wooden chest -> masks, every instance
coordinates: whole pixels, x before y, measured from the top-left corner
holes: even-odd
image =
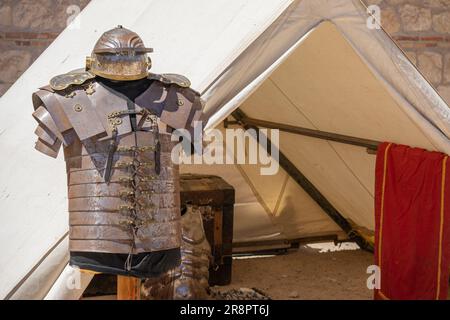
[[[233,218],[234,214],[235,190],[221,178],[216,176],[184,174],[180,177],[181,203],[182,207],[187,203],[199,206],[203,216],[203,221],[207,239],[211,246],[214,261],[213,265],[210,269],[210,286],[231,284],[232,266]]]

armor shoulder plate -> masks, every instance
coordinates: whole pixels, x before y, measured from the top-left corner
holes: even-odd
[[[64,90],[73,85],[81,85],[87,81],[95,78],[95,75],[83,69],[78,69],[62,75],[56,76],[50,80],[50,86],[52,90],[59,91]]]
[[[177,74],[171,74],[167,73],[169,74],[150,74],[148,78],[151,80],[156,80],[168,85],[175,84],[179,86],[179,87],[188,88],[192,85],[189,79],[184,76]]]

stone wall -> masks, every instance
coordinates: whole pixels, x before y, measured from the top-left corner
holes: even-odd
[[[66,26],[68,20],[75,12],[69,7],[75,5],[82,9],[88,4],[90,0],[0,0],[0,96],[8,89],[58,35]]]
[[[365,0],[367,4],[376,4],[380,6],[382,15],[382,23],[385,28],[400,45],[429,80],[450,104],[450,0]],[[0,0],[0,97],[18,77],[22,74],[65,27],[70,14],[66,10],[72,5],[78,5],[82,10],[91,0]]]
[[[381,9],[381,20],[384,27],[399,44],[426,77],[441,94],[450,105],[450,0],[365,0],[367,4],[377,4]]]

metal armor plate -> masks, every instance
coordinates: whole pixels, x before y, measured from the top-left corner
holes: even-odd
[[[56,76],[50,80],[50,87],[54,90],[59,91],[64,90],[68,88],[73,85],[81,85],[87,81],[95,78],[95,75],[83,69],[78,69],[72,71],[65,74]]]
[[[148,78],[151,80],[156,80],[163,83],[167,85],[175,84],[181,87],[186,88],[190,88],[191,84],[190,80],[186,77],[178,74],[174,74],[169,73],[165,74],[149,74]]]
[[[194,206],[188,206],[186,213],[181,217],[182,231],[181,253],[182,261],[180,267],[166,273],[159,278],[153,279],[147,279],[142,286],[142,295],[144,299],[151,300],[167,299],[184,300],[197,300],[208,299],[209,283],[209,267],[212,259],[210,246],[206,238],[202,219],[202,215],[198,207]]]

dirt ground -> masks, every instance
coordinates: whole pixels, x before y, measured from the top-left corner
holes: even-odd
[[[366,270],[368,266],[373,264],[373,255],[361,250],[348,250],[329,252],[330,248],[319,246],[312,248],[308,246],[303,246],[297,251],[291,251],[286,254],[276,256],[233,260],[233,281],[231,285],[226,287],[221,287],[221,290],[244,288],[256,288],[264,292],[273,299],[299,299],[303,300],[320,299],[372,299],[372,292],[366,288],[367,277]],[[330,246],[332,251],[334,246]]]
[[[373,264],[373,255],[365,251],[359,250],[355,244],[343,244],[338,246],[329,243],[304,246],[297,250],[291,250],[286,254],[274,256],[242,257],[233,259],[232,285],[214,288],[220,291],[228,291],[232,289],[249,288],[255,288],[272,299],[281,300],[373,300],[373,292],[367,288],[366,284],[368,279],[367,268]],[[115,299],[115,296],[106,296],[87,299]]]
[[[300,299],[304,300],[317,299],[344,299],[348,300],[355,299],[372,299],[373,293],[367,288],[366,283],[368,276],[366,272],[368,266],[373,265],[373,254],[360,250],[352,250],[329,252],[320,252],[328,250],[323,248],[314,248],[303,246],[297,251],[291,251],[287,254],[278,256],[246,259],[233,259],[233,284],[223,288],[224,290],[234,288],[256,288],[262,291],[274,299]]]
[[[263,292],[272,299],[295,300],[373,300],[373,292],[367,288],[366,284],[368,279],[367,268],[373,264],[373,254],[360,250],[353,244],[344,244],[337,247],[332,244],[315,244],[317,245],[302,246],[299,250],[291,251],[286,254],[269,257],[238,259],[233,260],[233,278],[231,286],[220,287],[220,290],[247,288],[255,288]],[[450,301],[450,289],[448,299]]]

